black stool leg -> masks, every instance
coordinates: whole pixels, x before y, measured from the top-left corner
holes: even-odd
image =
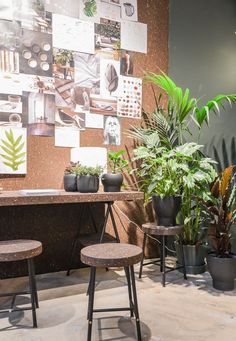
[[[35,302],[36,308],[39,308],[38,298],[37,287],[36,281],[35,270],[34,261],[32,258],[32,265],[33,281],[33,285],[35,296]]]
[[[94,299],[95,285],[96,271],[96,267],[91,267],[90,272],[90,284],[89,293],[88,312],[87,318],[88,320],[88,328],[87,341],[91,341],[92,330],[93,314]]]
[[[134,307],[133,305],[136,320],[137,338],[138,341],[142,341],[141,331],[140,326],[139,313],[138,308],[138,304],[136,288],[134,272],[134,270],[133,266],[130,266],[131,279],[133,292],[134,303]]]
[[[145,257],[145,250],[147,235],[148,234],[144,233],[143,244],[142,249],[143,253],[142,251],[142,256],[140,266],[139,275],[139,279],[141,279],[142,275],[143,264]]]
[[[130,275],[129,267],[126,267],[124,268],[126,275],[128,287],[129,300],[131,312],[130,310],[130,316],[132,317],[134,316],[133,307],[132,292],[131,284]]]
[[[161,261],[162,265],[161,263],[162,273],[162,286],[165,287],[165,279],[166,275],[165,270],[165,237],[163,234],[162,239],[162,257]]]
[[[32,259],[28,259],[28,263],[29,281],[29,285],[31,300],[32,315],[33,321],[33,327],[36,328],[37,328],[36,308],[35,305],[35,293],[33,273],[33,267],[32,263],[33,261]]]
[[[184,237],[180,236],[180,242],[182,257],[182,261],[183,269],[184,279],[187,280],[186,270],[185,261],[184,251],[183,244],[183,238]]]

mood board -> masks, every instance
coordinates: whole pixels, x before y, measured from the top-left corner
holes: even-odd
[[[80,135],[87,129],[103,130],[103,144],[119,146],[121,142],[121,121],[125,118],[140,119],[142,104],[142,79],[134,76],[134,64],[137,53],[147,54],[147,25],[138,21],[138,9],[137,0],[23,0],[10,0],[6,1],[0,0],[0,174],[27,174],[27,139],[29,135],[54,137],[55,147],[80,147]]]

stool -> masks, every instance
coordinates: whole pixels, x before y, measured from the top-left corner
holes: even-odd
[[[87,341],[91,341],[92,325],[94,312],[101,312],[124,311],[130,311],[131,317],[135,316],[136,320],[137,340],[142,341],[141,334],[137,297],[134,270],[133,265],[139,262],[142,256],[142,249],[139,247],[134,245],[118,243],[106,243],[104,244],[98,244],[85,247],[81,251],[81,261],[85,264],[90,266],[90,279],[89,292],[88,313],[87,317],[88,321],[88,328]],[[120,308],[116,308],[94,309],[94,296],[95,288],[96,268],[99,267],[124,267],[127,279],[129,300],[129,307]]]
[[[27,260],[28,264],[29,286],[29,291],[14,292],[4,293],[0,293],[0,297],[4,297],[13,296],[11,306],[9,310],[1,310],[0,313],[3,313],[17,311],[32,310],[33,327],[37,329],[36,308],[39,308],[38,301],[37,289],[36,285],[35,274],[33,258],[37,256],[42,253],[42,246],[41,242],[33,240],[9,240],[7,241],[0,241],[0,262],[7,262]],[[15,301],[17,295],[22,295],[25,294],[30,294],[31,300],[31,306],[26,308],[20,308],[14,309],[14,305]]]
[[[187,279],[186,272],[184,255],[182,239],[183,226],[172,226],[168,227],[155,225],[157,223],[147,223],[142,225],[142,229],[144,233],[143,245],[142,248],[143,252],[140,266],[139,277],[140,279],[142,276],[142,272],[143,266],[151,264],[155,264],[160,265],[160,270],[162,273],[162,286],[165,287],[166,275],[168,273],[179,269],[183,269],[184,279]],[[165,260],[166,254],[165,250],[166,244],[166,236],[177,236],[177,234],[180,238],[180,242],[182,258],[182,265],[177,267],[170,267],[165,264]],[[160,259],[155,261],[147,262],[149,263],[144,263],[145,253],[146,240],[148,235],[154,236],[162,236],[161,242],[161,246]]]

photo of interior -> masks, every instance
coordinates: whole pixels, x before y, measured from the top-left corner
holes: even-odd
[[[7,0],[0,0],[0,292],[0,341],[236,341],[236,137],[235,133],[236,121],[236,0],[230,0]]]

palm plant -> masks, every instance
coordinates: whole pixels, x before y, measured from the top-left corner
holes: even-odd
[[[220,112],[220,107],[224,108],[223,102],[228,102],[231,106],[232,102],[236,102],[236,94],[222,95],[218,95],[208,102],[201,108],[198,105],[198,99],[190,97],[190,92],[188,88],[184,90],[175,84],[173,80],[164,73],[160,74],[150,73],[145,74],[145,80],[159,87],[168,97],[168,101],[167,105],[164,105],[162,99],[162,95],[155,99],[156,103],[156,108],[153,113],[150,114],[144,111],[143,114],[144,122],[141,127],[137,127],[131,126],[129,135],[133,138],[138,139],[141,143],[150,147],[161,145],[171,149],[177,144],[184,144],[184,134],[187,132],[191,134],[189,127],[191,120],[195,122],[200,131],[204,123],[208,124],[210,111],[213,111],[215,114]]]

